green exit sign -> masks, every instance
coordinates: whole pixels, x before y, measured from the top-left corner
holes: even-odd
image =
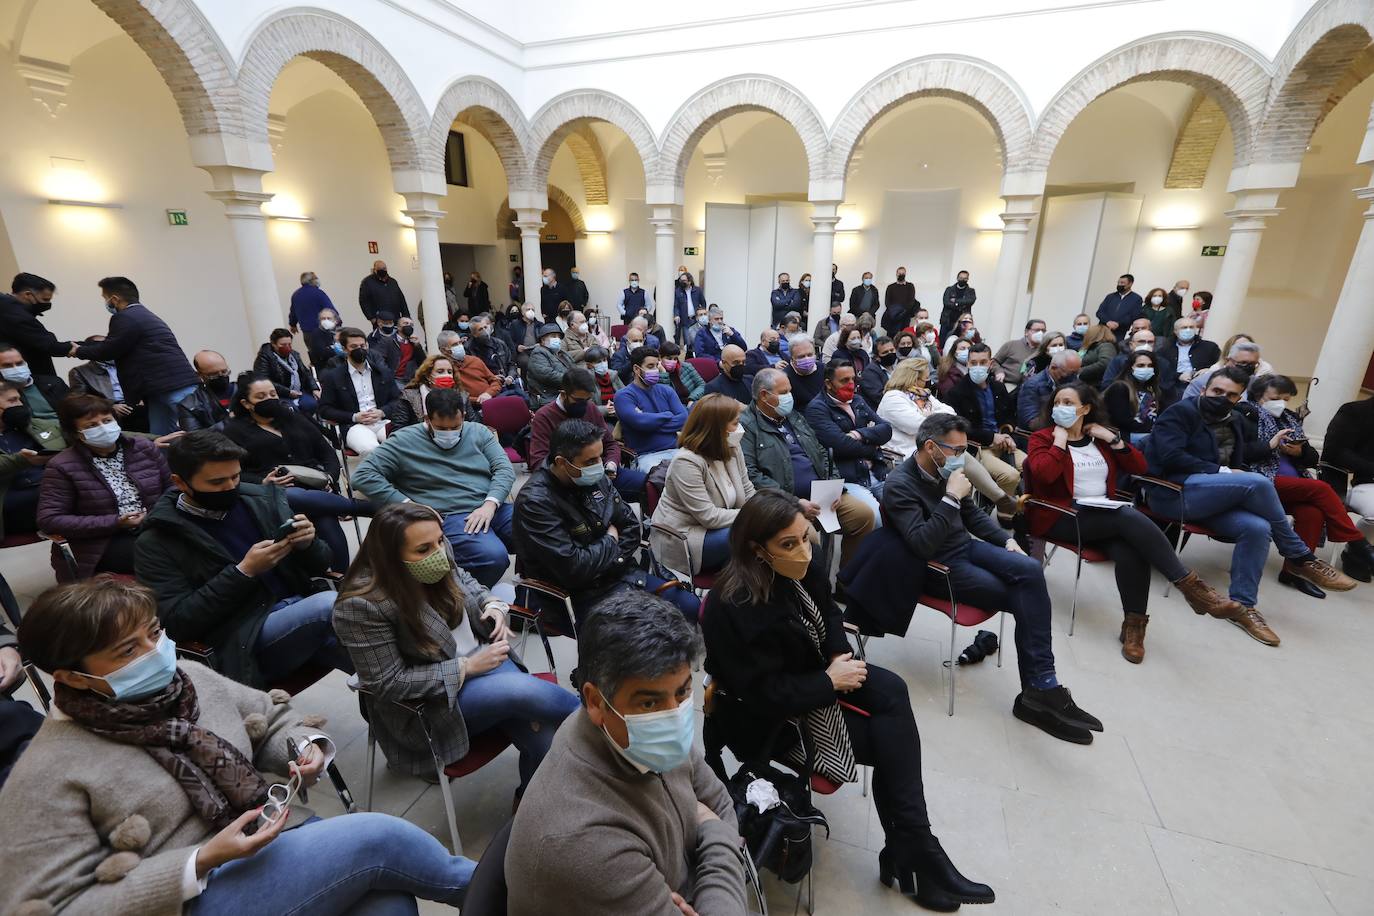
[[[683,252],[684,256],[698,256],[699,252],[698,247],[684,247]]]
[[[1201,250],[1201,256],[1208,257],[1217,257],[1226,255],[1227,245],[1214,245],[1212,246],[1203,246]]]
[[[168,209],[166,212],[169,225],[174,226],[189,226],[189,219],[186,210],[180,209]]]

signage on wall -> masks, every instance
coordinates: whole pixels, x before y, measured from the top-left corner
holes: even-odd
[[[515,254],[509,254],[509,261],[512,263],[517,263],[519,259],[519,256]]]
[[[189,220],[186,209],[167,209],[166,212],[169,225],[174,226],[189,226]]]
[[[683,247],[683,255],[688,257],[693,256],[698,256],[699,252],[698,247]]]
[[[1201,256],[1208,257],[1224,256],[1226,253],[1227,245],[1214,245],[1212,246],[1202,246],[1201,252]]]
[[[376,241],[368,241],[367,245],[369,254],[379,254],[379,243]]]
[[[546,234],[542,237],[544,241],[557,241],[559,237],[557,234]]]

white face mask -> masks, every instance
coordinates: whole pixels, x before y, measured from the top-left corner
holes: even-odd
[[[1261,406],[1272,415],[1277,418],[1283,413],[1287,406],[1287,403],[1281,399],[1271,399],[1263,402]]]
[[[744,433],[742,426],[732,430],[727,433],[727,441],[731,448],[738,448],[742,441]]]
[[[1151,298],[1151,304],[1155,306],[1159,306],[1163,304],[1164,300],[1164,296],[1155,296]]]
[[[1052,345],[1046,348],[1046,352],[1052,355],[1062,352],[1065,348],[1063,345]]]

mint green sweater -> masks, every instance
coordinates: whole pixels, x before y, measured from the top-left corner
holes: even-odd
[[[514,485],[515,471],[491,428],[472,422],[465,422],[459,444],[450,449],[443,449],[436,445],[423,423],[405,427],[390,436],[364,460],[352,477],[353,486],[375,502],[384,504],[409,500],[432,507],[443,515],[468,513],[479,508],[487,498],[503,504]]]

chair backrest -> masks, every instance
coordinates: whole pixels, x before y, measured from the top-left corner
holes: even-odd
[[[692,357],[688,361],[701,376],[704,382],[709,383],[719,374],[719,366],[717,360],[707,357]]]
[[[492,398],[482,403],[481,408],[483,423],[502,435],[514,435],[529,423],[531,414],[528,405],[522,397],[513,395]]]
[[[645,482],[645,505],[648,517],[652,516],[661,497],[661,489],[657,483],[652,481],[646,475]]]
[[[506,822],[493,836],[478,863],[471,877],[462,906],[463,916],[505,916],[508,909],[508,890],[504,870],[504,863],[513,821]]]
[[[625,334],[629,326],[625,324],[616,324],[611,326],[610,331],[610,336],[612,340],[618,342]]]

